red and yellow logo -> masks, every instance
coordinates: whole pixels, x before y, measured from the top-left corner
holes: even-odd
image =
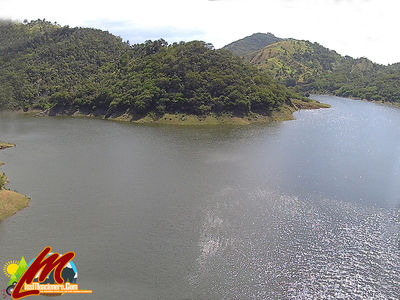
[[[63,275],[69,276],[69,270],[74,275],[74,271],[66,266],[71,266],[75,253],[71,251],[62,255],[58,253],[51,253],[52,248],[47,245],[28,266],[23,257],[19,262],[15,260],[10,261],[5,264],[3,270],[6,276],[10,278],[10,284],[5,292],[14,299],[21,299],[30,296],[53,294],[61,295],[64,294],[91,294],[93,290],[79,290],[79,284],[76,284],[73,276],[71,282],[64,282]],[[48,276],[53,277],[55,283],[48,283]]]

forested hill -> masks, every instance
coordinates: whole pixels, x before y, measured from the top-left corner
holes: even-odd
[[[291,105],[291,98],[301,98],[302,96],[277,83],[266,74],[225,50],[214,50],[212,45],[197,41],[168,45],[164,40],[152,41],[131,46],[108,32],[92,29],[63,27],[46,21],[39,20],[24,24],[5,22],[0,23],[0,108],[36,108],[65,113],[72,113],[78,110],[87,113],[96,112],[107,116],[124,112],[133,115],[176,113],[181,112],[193,114],[224,113],[246,114],[253,112],[268,114],[286,104]]]
[[[244,56],[252,52],[256,51],[265,47],[271,44],[283,40],[270,33],[264,34],[266,33],[256,33],[239,40],[238,40],[227,45],[222,48],[232,51],[236,55],[240,56]]]
[[[348,56],[343,56],[316,43],[291,39],[276,42],[246,55],[244,59],[260,69],[268,73],[281,83],[291,87],[295,86],[299,91],[319,93],[328,93],[340,96],[361,98],[371,100],[395,102],[400,102],[400,64],[385,66],[374,63],[366,58],[361,58],[355,59]]]
[[[100,30],[84,28],[75,28],[63,27],[44,21],[38,20],[26,24],[14,23],[4,21],[0,23],[0,65],[1,69],[0,76],[0,107],[17,107],[46,106],[51,96],[58,92],[73,92],[79,85],[102,67],[116,62],[130,47],[119,38]]]

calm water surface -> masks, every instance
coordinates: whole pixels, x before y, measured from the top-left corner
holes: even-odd
[[[7,113],[0,114],[0,139],[16,143],[17,148],[0,151],[0,160],[7,163],[2,168],[11,180],[9,187],[32,197],[30,206],[0,224],[0,264],[24,256],[29,260],[48,244],[59,252],[76,251],[80,288],[94,290],[93,296],[78,296],[82,299],[400,299],[400,251],[399,247],[400,217],[400,109],[364,102],[326,96],[316,96],[317,100],[333,105],[329,110],[301,111],[294,114],[298,120],[259,126],[190,128],[167,126],[138,126],[98,120],[63,118],[38,118]],[[7,281],[1,276],[1,289],[6,287]]]

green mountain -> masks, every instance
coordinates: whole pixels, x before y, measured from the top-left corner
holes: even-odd
[[[167,113],[184,113],[198,115],[228,113],[244,115],[254,112],[262,114],[269,114],[285,105],[292,105],[291,98],[302,98],[301,95],[277,83],[269,75],[245,62],[226,50],[216,50],[208,43],[197,41],[168,45],[164,40],[152,41],[131,46],[108,32],[87,28],[74,28],[64,27],[42,20],[22,23],[1,22],[0,27],[0,83],[0,108],[46,109],[50,114],[71,114],[79,111],[88,114],[92,113],[108,117],[126,114],[139,118],[151,114],[159,117]]]
[[[0,65],[1,69],[0,76],[0,107],[21,107],[44,106],[53,94],[61,91],[72,90],[90,77],[105,65],[114,63],[129,47],[121,39],[103,31],[85,28],[74,28],[64,27],[41,20],[37,20],[26,24],[14,23],[4,21],[0,23]]]
[[[266,71],[281,82],[287,85],[292,86],[299,84],[309,83],[322,74],[333,70],[337,64],[341,62],[341,56],[335,52],[325,48],[316,43],[312,43],[307,41],[302,41],[290,39],[290,40],[281,41],[268,46],[260,50],[248,54],[245,59],[259,68]]]
[[[256,51],[265,47],[273,43],[283,40],[279,38],[270,33],[264,34],[266,33],[256,33],[251,35],[237,41],[231,43],[223,47],[223,49],[229,50],[236,55],[240,56],[244,56],[252,52]]]
[[[361,58],[355,59],[348,56],[342,56],[337,53],[318,44],[307,41],[302,41],[293,39],[289,39],[274,43],[263,48],[246,55],[245,60],[271,75],[274,79],[287,86],[295,86],[297,90],[305,92],[328,93],[340,96],[360,98],[370,100],[396,102],[400,102],[400,64],[385,66],[374,63],[366,58]]]
[[[15,274],[18,279],[19,280],[25,272],[26,271],[28,266],[24,258],[25,257],[22,257],[19,263],[18,268]]]

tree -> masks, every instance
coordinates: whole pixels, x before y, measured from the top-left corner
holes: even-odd
[[[27,264],[24,258],[25,257],[22,257],[19,263],[18,268],[15,274],[18,280],[20,279],[27,269]]]

